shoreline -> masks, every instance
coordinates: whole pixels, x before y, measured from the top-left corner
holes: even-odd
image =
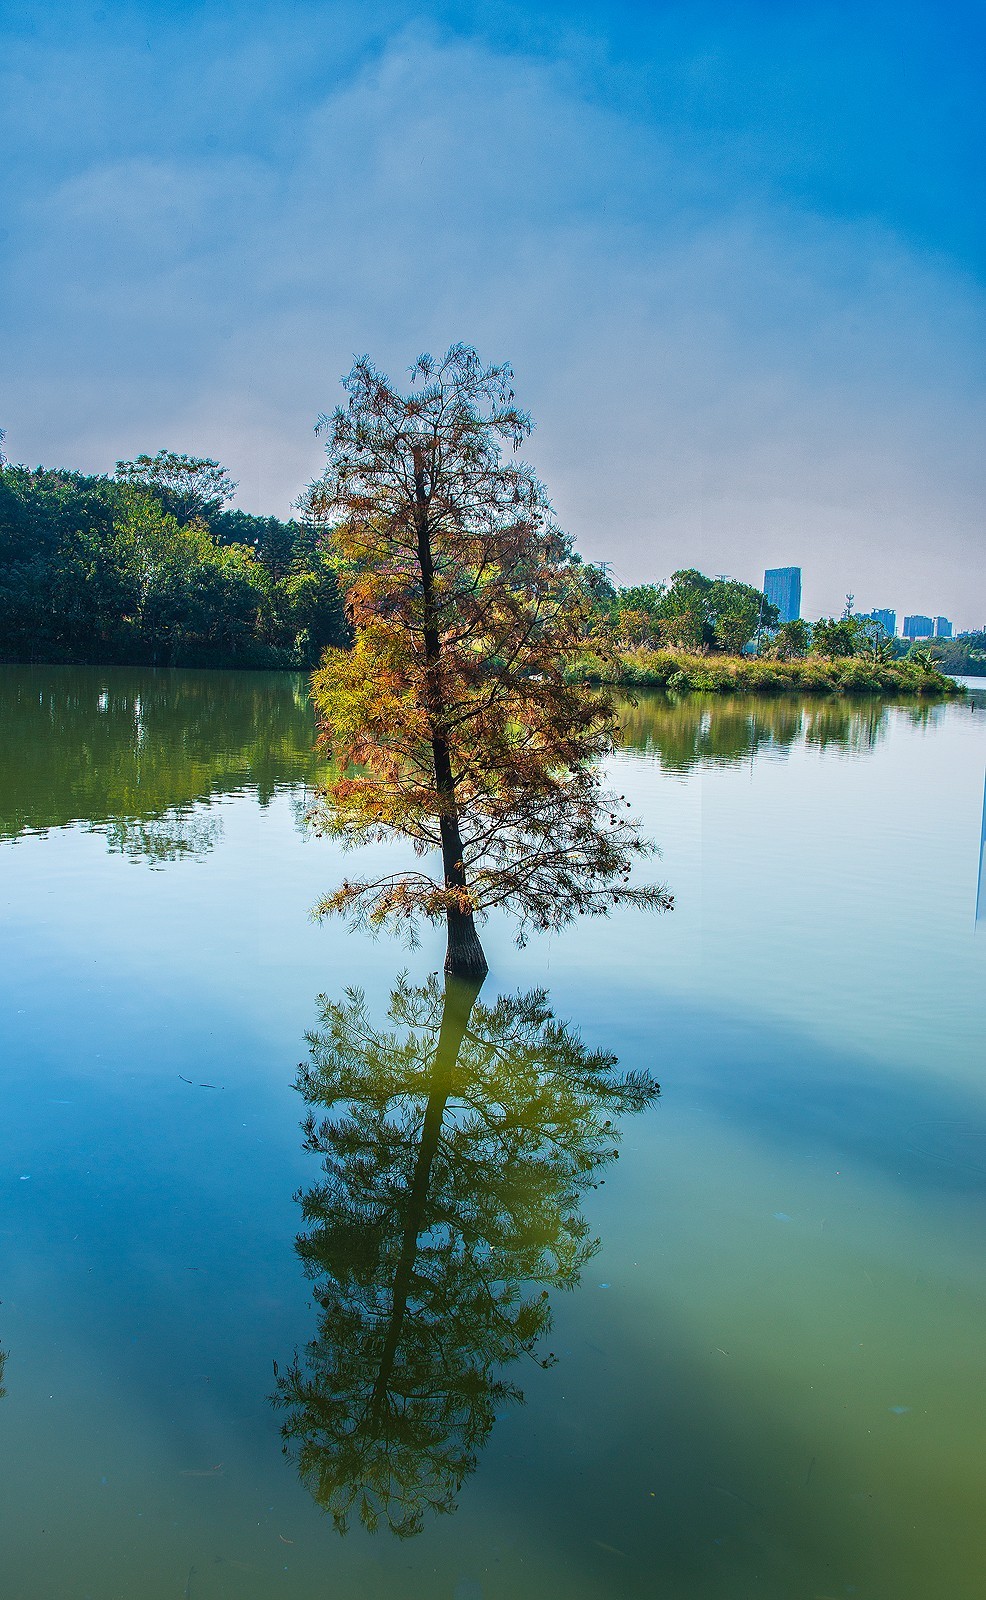
[[[619,676],[600,658],[588,653],[566,671],[570,681],[623,690],[652,689],[675,694],[804,694],[952,699],[968,694],[967,686],[936,669],[928,670],[905,659],[890,663],[875,663],[863,657],[827,658],[809,656],[789,661],[674,651],[640,651],[621,653]],[[309,678],[315,669],[306,665],[236,660],[167,662],[77,659],[67,655],[57,659],[0,657],[0,667],[34,668],[55,667],[83,667],[156,672],[187,671],[288,674]]]

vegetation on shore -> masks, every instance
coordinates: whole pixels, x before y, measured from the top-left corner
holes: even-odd
[[[163,453],[118,464],[116,478],[5,465],[0,473],[0,661],[173,666],[312,667],[326,646],[348,641],[348,631],[334,572],[311,527],[223,508],[235,486],[217,463]]]
[[[328,647],[345,648],[352,638],[335,551],[313,519],[283,521],[228,508],[236,485],[219,462],[164,451],[118,463],[114,477],[0,464],[0,661],[311,669]],[[602,568],[586,564],[569,550],[570,578],[581,594],[582,633],[567,663],[568,681],[721,693],[752,691],[941,696],[960,692],[944,673],[986,673],[986,634],[913,646],[887,638],[877,624],[854,615],[780,624],[776,610],[754,586],[682,568],[667,582],[617,588]]]
[[[615,662],[587,651],[569,668],[573,678],[591,683],[605,683],[627,688],[652,687],[678,694],[693,691],[717,694],[740,692],[764,694],[786,693],[909,696],[941,697],[961,694],[964,690],[923,656],[883,662],[865,656],[829,657],[814,654],[792,659],[703,653],[679,649],[640,648],[616,652]]]
[[[727,579],[712,579],[692,568],[675,572],[668,583],[617,590],[599,571],[587,569],[593,592],[593,640],[569,669],[574,678],[626,687],[655,687],[678,693],[784,692],[943,696],[962,692],[940,669],[940,652],[889,638],[878,622],[852,614],[850,596],[842,617],[780,622],[776,608],[756,588]]]
[[[956,673],[961,675],[986,677],[986,629],[951,639],[937,639],[927,642],[925,647],[932,657],[938,670],[947,673]]]

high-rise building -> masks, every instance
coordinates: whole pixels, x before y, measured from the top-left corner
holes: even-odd
[[[953,626],[950,620],[943,616],[939,616],[934,619],[934,638],[951,639],[953,635]]]
[[[905,616],[903,626],[903,636],[911,640],[934,637],[934,625],[931,617],[918,614],[911,616]]]
[[[871,621],[877,623],[881,626],[888,637],[892,638],[896,636],[896,627],[897,619],[895,610],[889,609],[874,609],[873,611],[860,617],[860,621]]]
[[[766,569],[764,577],[764,593],[768,602],[778,607],[780,623],[792,621],[801,617],[801,567],[785,567],[777,569]]]

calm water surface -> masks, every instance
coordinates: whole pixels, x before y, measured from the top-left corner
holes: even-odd
[[[322,1600],[594,1600],[620,1596],[675,1600],[977,1600],[983,1591],[986,1272],[986,884],[981,891],[986,692],[952,706],[645,699],[627,710],[616,778],[655,838],[678,909],[660,920],[627,913],[518,952],[504,924],[488,929],[491,974],[469,1019],[427,981],[443,955],[438,935],[413,951],[308,920],[308,907],[343,870],[334,845],[305,839],[297,820],[315,771],[303,684],[284,675],[0,668],[0,1048],[4,1084],[0,1229],[0,1571],[8,1600]]]

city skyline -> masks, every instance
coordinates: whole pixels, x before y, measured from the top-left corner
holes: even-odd
[[[850,591],[846,591],[845,604],[852,600],[852,614],[860,620],[871,620],[879,623],[890,637],[911,638],[953,638],[957,632],[979,631],[979,628],[957,629],[951,619],[942,614],[929,614],[918,612],[903,614],[899,630],[897,623],[898,613],[895,608],[877,606],[865,611],[855,605],[855,595]],[[818,620],[802,611],[803,567],[796,565],[764,569],[762,590],[768,602],[777,606],[781,623],[803,617],[808,621]]]

